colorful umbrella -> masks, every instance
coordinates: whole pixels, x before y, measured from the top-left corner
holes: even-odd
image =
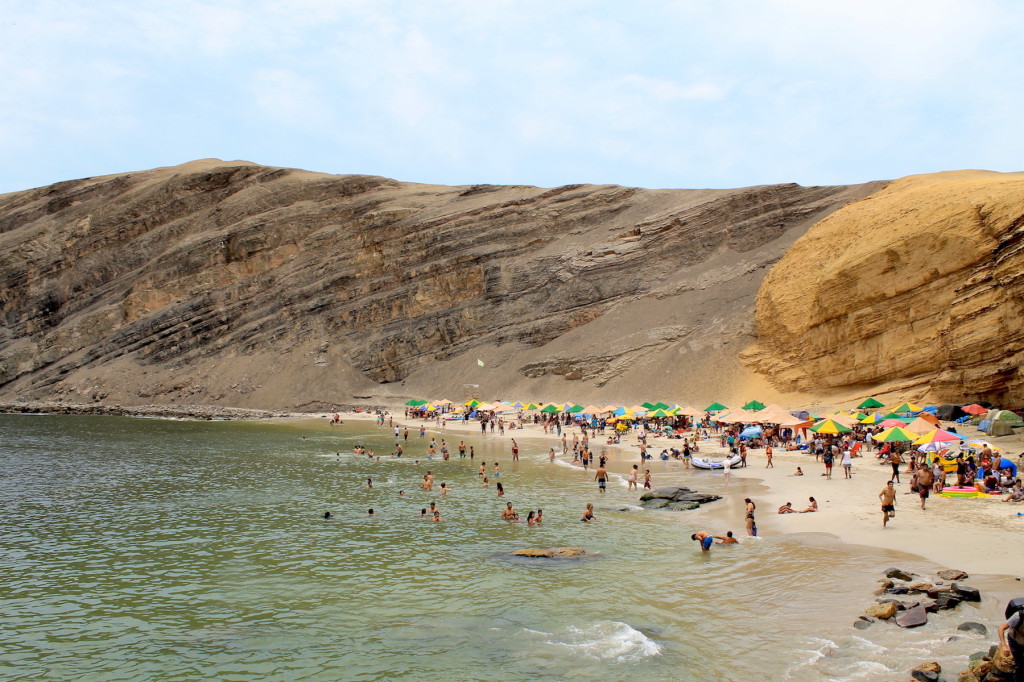
[[[970,404],[959,409],[968,414],[975,415],[984,414],[988,412],[987,408],[982,407],[981,405],[975,404]]]
[[[481,404],[480,403],[477,399],[472,399],[465,403],[466,406],[471,407],[476,407]]]
[[[825,419],[811,427],[810,430],[817,433],[830,434],[848,433],[853,430],[842,424],[831,419]]]
[[[902,427],[906,426],[906,422],[900,419],[890,418],[891,419],[886,419],[877,424],[883,428]]]
[[[1003,451],[1003,448],[992,444],[988,441],[976,439],[971,439],[962,444],[962,448],[980,450],[987,446],[990,449],[994,451]]]
[[[664,403],[659,401],[653,405],[651,409],[658,409],[667,410],[671,409],[670,406]]]
[[[940,429],[935,429],[934,431],[924,434],[913,442],[914,445],[923,445],[931,443],[951,442],[963,440],[963,437]]]
[[[859,410],[860,409],[871,409],[883,407],[883,403],[882,403],[872,397],[865,400],[857,406]]]
[[[885,419],[879,413],[875,412],[873,414],[866,416],[860,420],[860,423],[865,424],[877,424]]]
[[[706,412],[715,412],[728,409],[726,406],[718,402],[714,402],[708,406],[703,410]]]
[[[756,400],[753,400],[742,406],[742,409],[751,410],[763,410],[766,406],[762,403]]]
[[[553,404],[549,404],[540,410],[543,413],[550,413],[548,414],[560,413],[562,410],[560,405]]]
[[[524,406],[525,411],[526,410],[537,410],[541,409],[541,405],[537,404],[538,403],[531,402]]]
[[[921,407],[908,402],[903,403],[895,408],[893,408],[892,412],[899,413],[918,412],[922,410]]]
[[[672,416],[663,409],[658,409],[648,413],[646,416],[652,418],[662,418]]]
[[[871,437],[878,442],[909,442],[913,441],[918,437],[917,434],[912,433],[899,426],[895,426]]]
[[[584,406],[576,404],[570,407],[566,411],[573,414],[584,412],[585,410]]]

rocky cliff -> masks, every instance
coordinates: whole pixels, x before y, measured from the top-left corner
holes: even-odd
[[[866,199],[833,213],[799,238],[765,280],[756,300],[758,345],[742,355],[750,367],[770,378],[781,390],[867,392],[881,389],[930,401],[988,400],[1017,406],[1024,402],[1024,324],[1024,173],[1001,174],[978,170],[905,177]]]
[[[753,378],[737,361],[737,352],[751,342],[754,296],[766,272],[806,230],[836,209],[870,195],[884,183],[847,187],[766,186],[734,190],[647,190],[615,186],[516,187],[416,185],[371,176],[332,176],[246,163],[205,160],[174,167],[69,182],[0,196],[0,397],[100,401],[108,403],[200,403],[269,408],[311,408],[360,396],[517,395],[531,399],[722,399]],[[803,387],[796,368],[799,312],[763,292],[762,328],[772,345],[756,362],[783,384]],[[833,293],[868,309],[890,295],[845,292],[839,279],[820,295],[823,306]],[[821,322],[822,337],[807,349],[824,357],[830,345],[844,348],[840,329]],[[797,272],[816,271],[829,263],[797,261]],[[934,365],[911,354],[916,364],[905,368],[921,374]],[[944,273],[960,270],[942,259],[927,270]],[[918,319],[932,320],[919,305],[911,308]],[[893,268],[904,269],[898,244]],[[890,367],[877,360],[878,378]],[[851,373],[829,382],[854,381]]]

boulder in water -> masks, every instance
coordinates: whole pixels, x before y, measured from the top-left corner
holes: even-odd
[[[966,579],[970,576],[964,571],[955,569],[944,569],[937,572],[937,575],[944,580],[961,580]]]
[[[883,620],[887,620],[895,616],[898,610],[897,605],[891,601],[886,603],[873,605],[867,608],[865,612],[867,616]]]
[[[918,627],[927,624],[927,611],[922,605],[918,604],[899,614],[896,618],[896,622],[900,627],[907,628]]]
[[[646,509],[657,509],[666,508],[675,511],[697,508],[688,504],[672,504],[676,503],[691,503],[697,506],[721,499],[718,495],[697,492],[685,487],[666,487],[643,493],[640,498],[640,505]]]
[[[918,665],[910,671],[912,679],[924,682],[933,682],[939,679],[941,672],[941,666],[936,662],[929,662]]]
[[[971,632],[976,632],[982,635],[987,635],[987,628],[984,624],[968,621],[962,623],[957,626],[957,630]]]
[[[973,602],[981,602],[980,590],[969,586],[962,586],[954,584],[952,589],[953,593],[964,601]]]
[[[885,573],[886,578],[893,578],[906,581],[911,581],[913,576],[909,573],[898,568],[889,568]]]
[[[853,624],[854,629],[863,630],[868,628],[875,622],[875,619],[867,616],[860,616]]]
[[[513,556],[520,556],[534,558],[575,558],[588,554],[583,548],[567,547],[560,547],[558,548],[530,548],[517,550],[513,552]]]

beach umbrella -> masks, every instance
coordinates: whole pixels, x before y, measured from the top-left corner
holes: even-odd
[[[428,402],[425,400],[413,399],[408,401],[403,405],[409,406],[420,407]]]
[[[549,404],[540,410],[543,413],[547,413],[552,414],[561,412],[561,406],[554,404]]]
[[[480,405],[479,401],[475,399],[472,399],[465,403],[466,406],[471,407],[476,407]]]
[[[865,424],[877,424],[885,419],[877,412],[874,413],[866,416],[860,420],[860,423]]]
[[[605,406],[599,411],[605,413],[613,413],[622,406],[617,404],[609,404]]]
[[[963,440],[963,437],[940,429],[936,429],[931,432],[923,434],[912,443],[915,445],[925,445],[931,443],[939,443],[959,441]]]
[[[753,400],[742,406],[742,409],[749,410],[763,410],[766,406],[762,403],[756,400]]]
[[[908,442],[913,441],[918,437],[917,434],[912,433],[899,426],[895,426],[887,429],[871,437],[878,442]]]
[[[529,411],[541,409],[541,405],[533,402],[531,402],[524,406],[524,409]]]
[[[628,411],[634,413],[642,413],[646,412],[650,409],[641,405],[635,405],[627,408]]]
[[[627,408],[623,407],[618,407],[612,412],[616,416],[622,416],[626,415],[628,411]]]
[[[932,422],[921,417],[918,417],[907,424],[906,429],[911,432],[919,434],[925,434],[937,429],[936,425]]]
[[[851,428],[858,421],[848,415],[840,413],[834,413],[836,414],[828,415],[826,418],[837,422]]]
[[[825,419],[810,427],[810,430],[817,433],[830,434],[848,433],[852,431],[850,428],[832,419]]]
[[[671,416],[670,414],[663,409],[657,409],[648,413],[646,416],[652,418],[663,418]]]
[[[667,410],[672,408],[668,405],[663,402],[659,401],[652,406],[652,409],[658,409]]]
[[[857,406],[859,410],[860,409],[871,409],[883,407],[883,403],[877,400],[872,397],[869,397]]]
[[[763,431],[760,427],[754,426],[750,426],[741,431],[740,436],[742,438],[755,438],[759,437],[763,435]]]
[[[521,409],[525,407],[524,402],[523,404],[521,401],[517,401],[511,405],[515,408],[517,409]]]
[[[584,414],[594,415],[598,414],[602,412],[601,408],[593,405],[589,405],[585,407],[582,410]]]
[[[653,403],[645,402],[640,404],[642,406],[644,410],[651,410],[656,409],[655,405]]]
[[[908,402],[904,402],[904,403],[892,409],[892,412],[899,413],[920,412],[922,408],[914,404]]]
[[[718,402],[714,402],[708,406],[703,410],[706,412],[715,412],[729,409],[726,406]]]
[[[867,415],[859,411],[855,411],[851,416],[858,421],[865,418]]]
[[[1004,449],[987,441],[978,439],[971,439],[963,443],[962,447],[966,449],[971,449],[980,450],[987,446],[990,449],[994,451],[1002,451]]]
[[[883,416],[884,419],[902,419],[901,415],[894,412],[891,412]]]
[[[877,424],[883,428],[902,427],[907,423],[900,419],[886,419]]]
[[[963,412],[968,414],[975,415],[984,414],[988,412],[987,408],[982,407],[981,405],[975,404],[971,404],[960,408]]]
[[[687,416],[699,416],[703,415],[703,412],[691,406],[686,406],[679,411],[679,414]]]

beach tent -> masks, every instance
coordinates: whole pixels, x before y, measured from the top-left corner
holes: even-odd
[[[907,431],[901,427],[892,427],[872,436],[873,439],[879,442],[910,442],[918,438],[918,435]]]
[[[905,426],[906,430],[920,435],[923,434],[928,433],[936,429],[936,424],[921,416],[918,417]]]
[[[810,430],[816,433],[829,434],[850,433],[852,429],[832,419],[825,419],[811,426]]]
[[[991,421],[988,427],[985,431],[988,435],[993,436],[1011,435],[1013,432],[1013,428],[1010,422],[999,419]]]
[[[754,411],[763,410],[766,406],[762,403],[756,400],[753,400],[743,405],[742,409],[747,410]]]
[[[883,403],[877,400],[872,397],[870,397],[858,405],[858,409],[871,409],[883,407]]]
[[[706,412],[716,412],[725,410],[729,409],[726,406],[718,402],[714,402],[708,406],[703,410]]]
[[[1000,458],[997,468],[1001,470],[1004,469],[1010,469],[1012,478],[1016,478],[1018,473],[1018,469],[1017,465],[1010,460],[1006,458]]]

